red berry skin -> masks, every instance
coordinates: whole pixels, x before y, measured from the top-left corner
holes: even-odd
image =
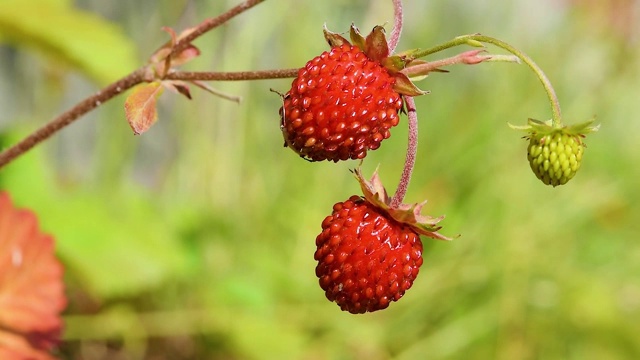
[[[329,300],[334,301],[345,311],[356,314],[375,311],[387,308],[391,301],[398,301],[412,285],[423,262],[422,255],[423,247],[419,235],[411,228],[392,219],[378,208],[358,196],[353,196],[346,201],[335,204],[331,215],[325,218],[322,224],[322,231],[316,238],[317,249],[314,256],[318,263],[316,270],[320,285]]]
[[[300,70],[289,91],[284,98],[284,104],[280,110],[282,130],[286,146],[292,149],[302,157],[312,161],[330,160],[335,162],[343,160],[364,158],[368,150],[376,150],[382,141],[390,137],[390,129],[399,123],[398,111],[402,109],[402,98],[393,88],[396,81],[380,63],[371,60],[357,47],[344,44],[324,52],[310,61]]]

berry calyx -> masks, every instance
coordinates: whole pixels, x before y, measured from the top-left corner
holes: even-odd
[[[387,308],[392,301],[398,301],[412,285],[423,262],[422,255],[423,247],[419,235],[425,235],[435,239],[452,240],[436,232],[441,228],[437,224],[443,217],[436,218],[420,215],[421,204],[407,205],[394,209],[388,207],[389,200],[376,173],[370,182],[363,179],[359,170],[355,170],[356,175],[364,192],[364,197],[353,195],[347,200],[335,204],[331,215],[327,216],[322,223],[322,231],[316,238],[317,249],[314,256],[318,263],[316,270],[320,285],[328,299],[337,303],[342,310],[355,314],[375,311]]]
[[[511,126],[513,128],[530,132],[525,138],[529,140],[527,156],[530,166],[537,178],[547,185],[556,186],[565,184],[575,176],[580,167],[585,147],[583,139],[587,133],[598,130],[598,126],[591,126],[594,120],[568,127],[555,124],[551,121],[543,122],[533,119],[529,119],[529,125],[521,127]]]
[[[350,35],[354,45],[340,35],[325,30],[325,38],[332,48],[306,63],[293,81],[291,89],[283,97],[283,105],[280,110],[281,128],[286,146],[292,149],[302,157],[312,161],[330,160],[334,162],[351,159],[363,159],[369,150],[378,149],[382,141],[390,137],[390,129],[399,123],[399,113],[403,107],[402,95],[420,95],[424,93],[412,84],[405,74],[398,72],[406,65],[400,57],[389,56],[389,51],[382,27],[378,26],[364,39],[353,25]]]

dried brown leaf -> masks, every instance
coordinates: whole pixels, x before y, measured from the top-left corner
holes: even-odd
[[[160,96],[164,89],[159,82],[153,82],[147,84],[139,85],[133,89],[133,91],[128,97],[125,102],[125,114],[130,126],[136,135],[146,132],[157,120],[157,107],[156,109],[157,98]]]

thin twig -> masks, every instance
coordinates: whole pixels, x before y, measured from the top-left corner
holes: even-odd
[[[6,165],[52,135],[102,104],[136,85],[150,80],[146,66],[136,70],[85,99],[32,133],[16,144],[0,153],[0,169]],[[260,3],[265,0],[247,0],[224,13],[216,17],[205,20],[197,26],[186,36],[177,42],[172,51],[172,55],[184,50],[193,40],[207,32],[223,24],[232,18]]]
[[[404,96],[405,103],[407,108],[408,122],[408,143],[406,157],[404,166],[400,181],[395,193],[391,200],[390,205],[391,208],[397,208],[403,201],[406,194],[415,164],[418,145],[418,120],[415,102],[413,97],[408,96]]]
[[[297,76],[299,69],[281,69],[257,71],[229,72],[193,72],[179,71],[171,72],[166,75],[165,79],[170,80],[195,81],[195,80],[204,81],[230,81],[253,80],[288,78]]]
[[[183,50],[197,38],[211,30],[225,23],[232,18],[257,5],[265,1],[266,0],[247,0],[242,3],[232,8],[219,16],[211,18],[205,20],[195,27],[193,31],[183,38],[176,42],[171,53],[172,56],[179,53]]]
[[[67,111],[63,113],[32,133],[21,141],[0,153],[0,168],[1,168],[36,145],[45,140],[60,130],[73,122],[85,114],[132,87],[144,81],[146,69],[143,67],[99,91],[83,100]]]

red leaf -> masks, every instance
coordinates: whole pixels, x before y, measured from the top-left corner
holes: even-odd
[[[171,66],[179,66],[184,64],[199,56],[201,51],[193,45],[189,45],[177,55],[171,58]]]
[[[65,307],[67,302],[64,293],[64,285],[62,281],[63,267],[54,255],[54,242],[53,238],[40,232],[36,217],[31,211],[14,209],[7,193],[0,193],[0,354],[22,354],[22,358],[48,358],[46,352],[58,343],[62,327],[60,313]],[[13,358],[1,356],[0,358]]]
[[[178,36],[173,29],[166,27],[161,28],[171,36],[171,40],[155,51],[149,59],[149,63],[154,65],[154,69],[157,74],[164,76],[168,70],[168,68],[179,66],[184,64],[199,56],[201,52],[196,46],[189,44],[181,51],[168,59],[167,58],[172,52],[177,42],[192,33],[197,28],[190,28],[185,30]]]
[[[157,113],[156,104],[157,98],[161,95],[163,88],[159,82],[153,82],[148,84],[140,85],[134,88],[133,93],[129,95],[125,102],[125,114],[128,122],[135,134],[138,135],[143,133],[149,129],[157,120]]]
[[[0,359],[19,359],[42,360],[53,360],[54,358],[45,350],[38,349],[33,347],[26,338],[20,335],[0,330]]]

